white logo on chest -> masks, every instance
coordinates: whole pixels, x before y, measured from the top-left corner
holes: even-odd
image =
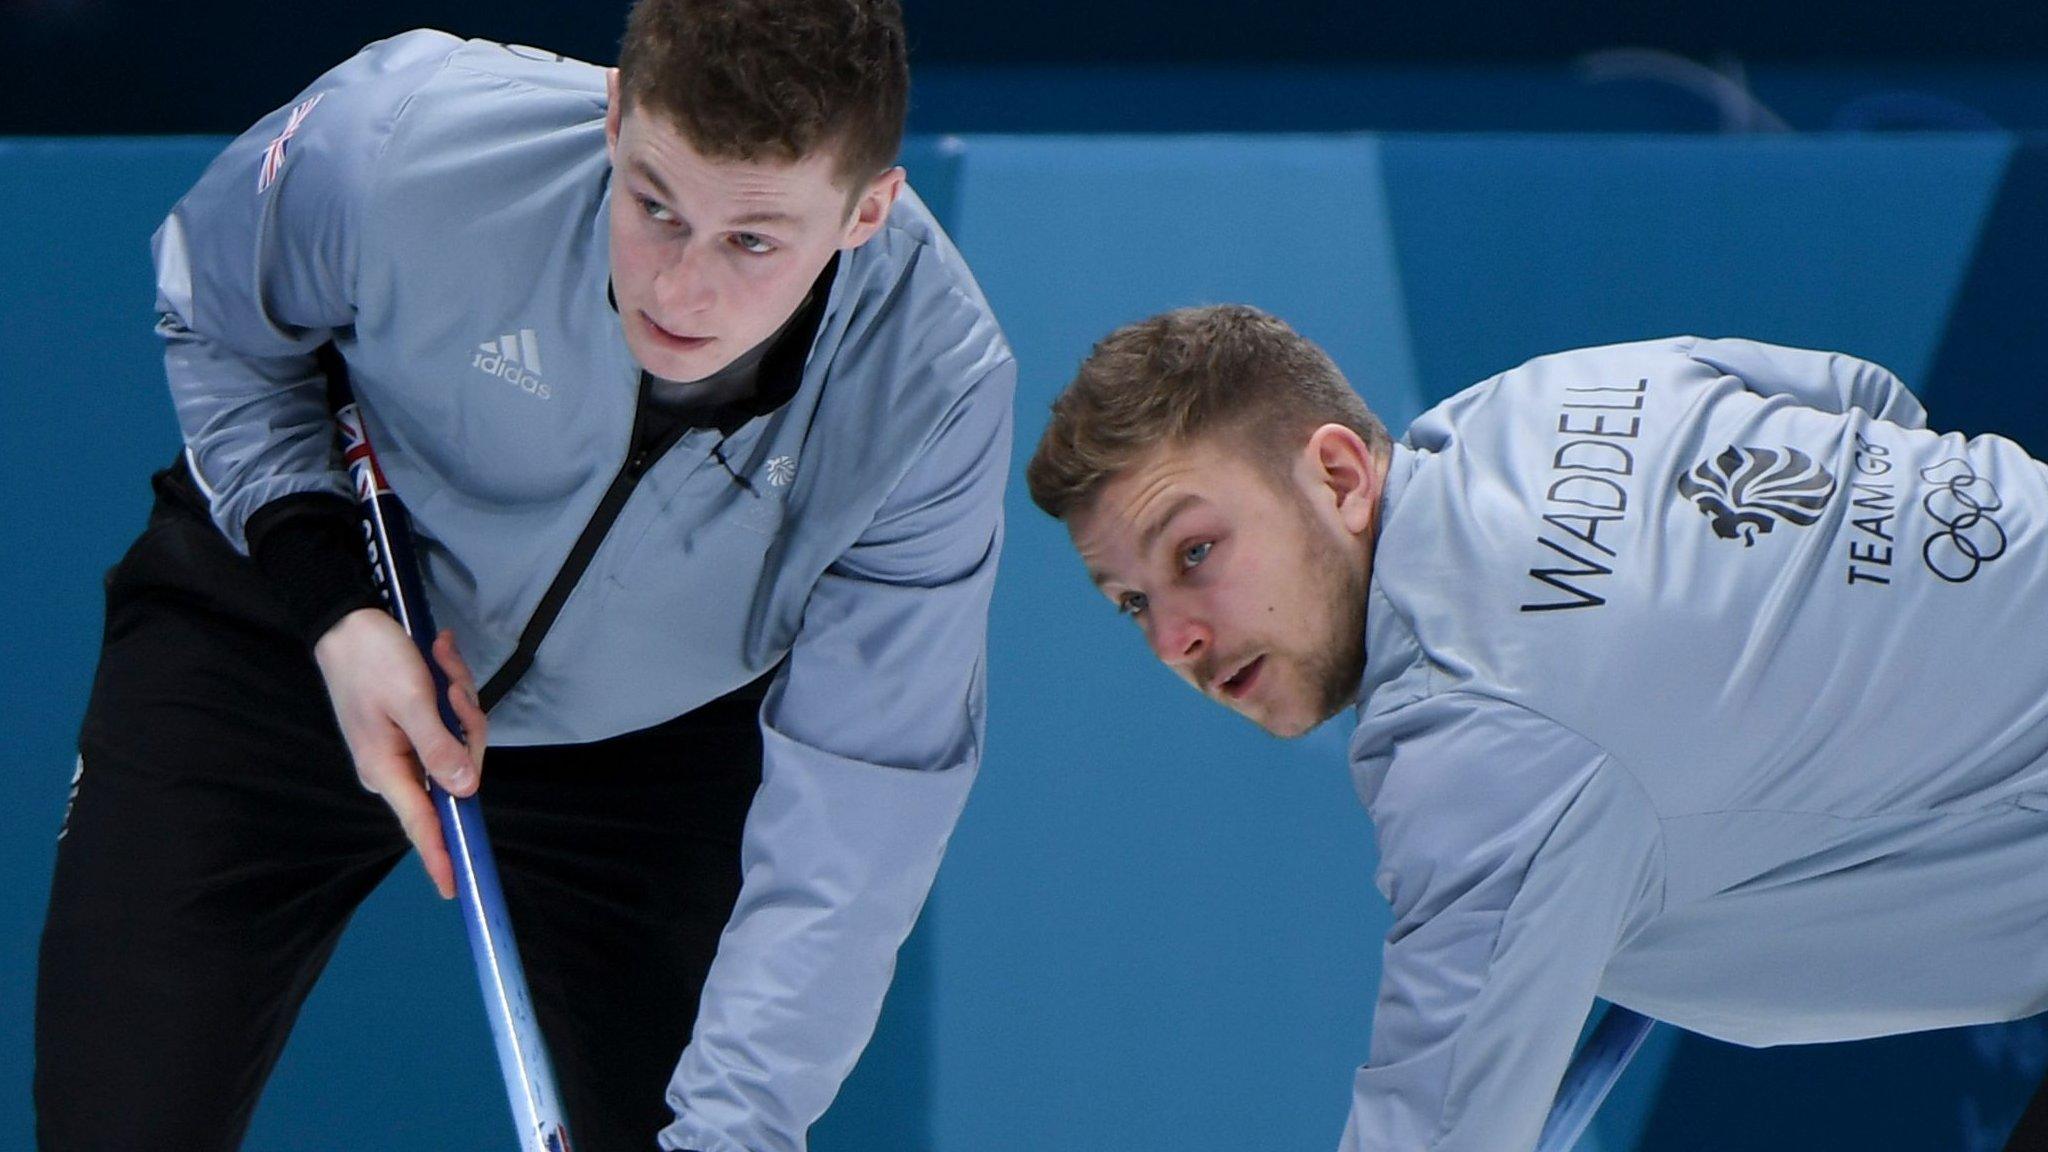
[[[523,328],[516,333],[504,335],[481,343],[472,358],[472,367],[503,380],[528,394],[543,400],[551,398],[550,388],[543,381],[537,334],[533,329]]]

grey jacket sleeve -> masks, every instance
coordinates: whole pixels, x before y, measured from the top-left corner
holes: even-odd
[[[1543,718],[1500,702],[1450,694],[1406,706],[1386,764],[1359,766],[1367,777],[1384,767],[1385,777],[1371,803],[1381,844],[1380,885],[1393,907],[1368,1064],[1358,1072],[1342,1152],[1525,1152],[1534,1145],[1607,962],[1633,916],[1660,897],[1658,826],[1632,779],[1597,747]]]
[[[669,1088],[677,1119],[661,1136],[663,1146],[713,1152],[798,1152],[870,1037],[902,943],[915,922],[978,767],[983,743],[986,624],[1001,538],[1001,509],[1009,452],[1014,363],[1005,358],[958,403],[859,541],[822,578],[808,602],[796,641],[763,706],[763,782],[748,817],[742,848],[743,887],[705,986],[695,1030]]]
[[[1693,358],[1741,380],[1747,389],[1763,396],[1785,395],[1806,406],[1840,414],[1856,407],[1874,417],[1910,428],[1925,428],[1927,416],[1921,403],[1895,375],[1879,365],[1838,353],[1784,347],[1740,339],[1699,340],[1691,352]]]
[[[152,238],[158,285],[158,334],[164,340],[168,382],[194,472],[208,491],[214,517],[231,542],[246,551],[245,525],[253,511],[282,496],[305,492],[349,493],[331,458],[333,429],[314,352],[353,320],[356,260],[379,159],[416,74],[444,58],[457,41],[443,34],[422,31],[380,42],[328,72],[289,105],[264,118],[226,148],[173,210]]]

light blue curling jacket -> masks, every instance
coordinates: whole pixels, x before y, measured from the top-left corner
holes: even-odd
[[[2048,1007],[2048,472],[2008,440],[1925,431],[1922,407],[1888,371],[1853,358],[1742,341],[1675,338],[1544,356],[1457,395],[1418,419],[1391,461],[1367,616],[1368,655],[1351,764],[1380,841],[1379,887],[1393,908],[1368,1065],[1359,1071],[1344,1150],[1507,1152],[1532,1147],[1593,997],[1746,1046],[1829,1041],[2024,1017]]]
[[[786,660],[763,706],[764,780],[745,829],[744,882],[668,1095],[678,1117],[662,1142],[712,1152],[799,1151],[871,1033],[897,953],[921,906],[982,754],[986,615],[998,557],[1015,372],[1013,357],[962,258],[914,195],[905,194],[876,238],[843,256],[796,396],[726,439],[722,453],[751,486],[739,486],[711,456],[718,430],[692,430],[639,481],[519,683],[491,712],[493,741],[509,745],[590,741],[656,724],[737,688]],[[483,681],[503,662],[601,497],[624,467],[640,378],[609,301],[603,70],[548,54],[419,31],[369,46],[228,146],[155,235],[166,368],[191,460],[223,532],[239,546],[249,514],[275,498],[305,491],[348,493],[312,352],[332,340],[343,355],[386,474],[414,517],[430,601]]]

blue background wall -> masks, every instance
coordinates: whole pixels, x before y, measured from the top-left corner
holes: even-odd
[[[1326,347],[1396,428],[1447,392],[1541,351],[1687,330],[1841,348],[1890,364],[1927,396],[1937,425],[2007,431],[2048,452],[2048,418],[2031,365],[2048,240],[2048,142],[2004,134],[1727,140],[1636,136],[990,136],[913,143],[909,166],[970,257],[1023,362],[1017,457],[1020,472],[1051,398],[1092,341],[1114,325],[1170,305],[1240,299],[1280,312]],[[1371,889],[1372,837],[1344,773],[1341,731],[1277,743],[1182,690],[1088,587],[1058,528],[1028,508],[1019,480],[994,618],[990,757],[871,1053],[814,1140],[821,1152],[1000,1152],[1045,1147],[1189,1152],[1331,1148],[1342,1121],[1350,1068],[1364,1057],[1385,910]],[[217,140],[0,142],[0,454],[20,577],[4,611],[0,859],[0,1137],[27,1141],[32,956],[99,627],[98,580],[144,517],[147,476],[177,445],[155,360],[146,237]],[[503,1147],[505,1111],[455,920],[409,869],[367,905],[301,1022],[248,1142],[251,1149]],[[2032,1022],[1833,1048],[1753,1052],[1668,1034],[1641,1059],[1585,1146],[1605,1149],[1994,1148],[2048,1059],[2048,1036]]]

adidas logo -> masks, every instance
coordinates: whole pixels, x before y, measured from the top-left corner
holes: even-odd
[[[502,379],[543,400],[551,398],[551,392],[541,378],[541,366],[536,332],[531,329],[521,329],[515,334],[509,334],[481,343],[472,360],[472,367]]]

